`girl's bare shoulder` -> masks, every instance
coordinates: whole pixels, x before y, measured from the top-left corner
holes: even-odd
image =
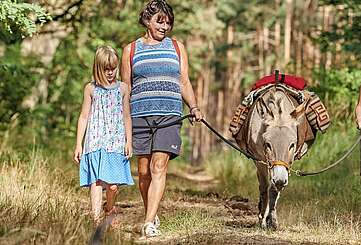
[[[94,91],[95,86],[94,82],[90,81],[91,82],[87,82],[84,86],[84,93],[85,93],[92,95],[93,93],[93,89]]]

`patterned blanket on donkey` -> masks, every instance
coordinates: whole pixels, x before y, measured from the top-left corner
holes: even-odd
[[[256,81],[250,93],[244,98],[235,111],[231,120],[229,129],[231,132],[233,137],[236,138],[246,121],[250,110],[252,106],[259,96],[261,95],[271,87],[276,86],[282,86],[294,100],[298,104],[305,103],[305,115],[309,124],[312,129],[308,136],[306,136],[305,140],[313,140],[317,131],[325,132],[330,123],[330,118],[325,106],[316,94],[305,90],[307,82],[301,77],[290,75],[279,74],[277,72],[273,75],[266,76]]]

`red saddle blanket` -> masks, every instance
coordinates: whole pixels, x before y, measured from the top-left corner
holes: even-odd
[[[307,83],[306,82],[302,77],[298,77],[293,75],[288,75],[278,74],[278,81],[294,88],[298,90],[304,90],[304,87],[305,89]],[[252,88],[252,90],[254,90],[269,84],[273,84],[276,83],[276,77],[273,73],[273,75],[269,75],[262,78],[257,81],[256,82]]]

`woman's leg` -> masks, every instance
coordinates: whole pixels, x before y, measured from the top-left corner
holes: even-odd
[[[95,221],[97,221],[99,220],[102,207],[102,187],[99,182],[97,182],[90,185],[90,192],[91,206],[93,217]]]
[[[146,215],[145,223],[149,222],[153,222],[159,206],[159,204],[163,196],[165,188],[166,176],[169,158],[170,157],[169,153],[160,152],[156,152],[152,154],[150,166],[151,177],[151,181],[149,186],[148,195],[148,201]]]
[[[148,190],[151,182],[151,177],[150,166],[151,156],[149,155],[145,155],[141,156],[138,156],[138,169],[139,183],[139,187],[143,201],[145,210],[145,215],[147,211]]]

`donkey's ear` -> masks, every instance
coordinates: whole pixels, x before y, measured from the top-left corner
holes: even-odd
[[[300,123],[303,119],[302,115],[303,116],[305,112],[305,104],[303,103],[299,105],[290,113],[291,117],[292,117],[297,120],[298,123]]]
[[[304,117],[301,116],[304,115],[305,111],[306,111],[306,107],[308,103],[311,98],[311,94],[308,92],[307,92],[303,95],[305,95],[305,100],[293,110],[290,114],[293,118],[297,120],[298,123],[301,123]]]
[[[264,98],[260,98],[257,104],[256,103],[256,108],[258,113],[263,120],[274,119],[274,117],[273,113],[268,107],[263,99]]]

